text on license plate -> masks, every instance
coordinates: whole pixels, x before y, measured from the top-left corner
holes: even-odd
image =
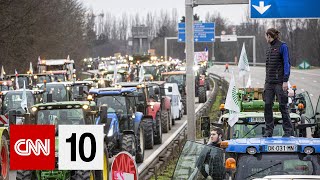
[[[261,122],[265,122],[265,118],[263,117],[251,117],[250,122],[257,122],[257,123]]]
[[[294,145],[268,145],[267,147],[267,151],[270,152],[295,152],[296,150],[296,146]]]

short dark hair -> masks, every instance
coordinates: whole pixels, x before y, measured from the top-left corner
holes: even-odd
[[[211,131],[216,131],[218,135],[222,135],[223,138],[223,130],[220,128],[215,126],[211,128]]]
[[[279,39],[279,37],[280,31],[279,31],[274,28],[269,28],[266,33],[266,35],[270,35],[273,39]]]

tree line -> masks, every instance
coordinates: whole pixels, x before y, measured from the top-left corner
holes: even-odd
[[[147,26],[150,39],[151,48],[155,48],[157,56],[164,56],[164,37],[176,37],[178,32],[177,29],[178,23],[184,21],[183,17],[179,16],[176,9],[168,10],[162,10],[159,12],[149,12],[145,15],[124,13],[120,15],[111,14],[110,12],[105,12],[103,18],[99,17],[96,13],[88,9],[78,0],[0,0],[0,65],[4,65],[7,73],[13,73],[15,68],[20,72],[26,70],[30,62],[36,63],[39,55],[42,59],[48,59],[65,58],[69,55],[79,66],[81,60],[86,57],[107,56],[111,56],[115,53],[121,52],[123,54],[129,53],[131,48],[128,44],[132,27],[142,25]],[[291,64],[295,66],[305,59],[314,66],[320,66],[320,20],[315,19],[279,20],[252,20],[247,18],[239,25],[232,25],[229,20],[216,13],[208,13],[203,17],[195,16],[195,21],[210,22],[215,22],[215,32],[217,37],[223,30],[228,34],[232,34],[235,28],[237,36],[255,36],[256,40],[257,62],[265,62],[265,49],[267,45],[265,38],[265,33],[268,28],[274,27],[280,30],[280,38],[288,44],[291,58]],[[217,61],[224,61],[228,62],[233,61],[235,56],[239,56],[243,42],[245,43],[249,61],[252,61],[252,49],[253,43],[251,39],[240,39],[236,42],[221,42],[217,38],[214,46],[215,52],[214,56]],[[170,40],[168,44],[168,55],[175,58],[185,59],[185,44],[177,42],[176,40]],[[209,56],[211,60],[212,43],[195,43],[195,51],[202,51],[206,48],[209,49]]]

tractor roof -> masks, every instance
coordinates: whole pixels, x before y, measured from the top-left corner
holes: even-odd
[[[121,88],[109,87],[111,88],[106,88],[92,89],[88,92],[91,94],[104,95],[120,95],[124,93],[131,93],[136,91],[137,89],[135,87],[125,88]]]
[[[79,108],[84,105],[86,105],[95,106],[95,102],[91,101],[90,102],[88,101],[63,101],[61,102],[57,102],[41,103],[37,104],[32,107],[36,107],[40,109],[42,109],[38,107],[43,107],[52,106],[52,109],[63,108]],[[66,106],[70,106],[71,107],[66,107]]]
[[[162,75],[185,75],[186,73],[186,71],[172,71],[170,72],[164,72],[160,74]]]

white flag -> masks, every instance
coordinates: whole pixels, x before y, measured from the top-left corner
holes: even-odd
[[[33,71],[32,62],[30,62],[30,66],[29,70],[30,74],[33,74]]]
[[[1,70],[0,79],[3,80],[4,78],[5,72],[4,71],[4,67],[2,66]]]
[[[231,127],[238,121],[239,111],[240,113],[240,108],[237,93],[237,89],[235,85],[235,81],[233,73],[232,72],[232,76],[229,85],[229,87],[226,99],[225,108],[229,110],[229,117],[228,122]]]
[[[239,77],[243,77],[246,73],[247,72],[251,71],[250,70],[249,62],[248,59],[245,48],[245,43],[243,43],[243,47],[242,48],[240,57],[238,65],[239,73]]]
[[[21,107],[24,111],[25,109],[27,113],[28,112],[27,105],[27,98],[26,93],[25,80],[24,82],[23,92],[22,95]]]
[[[20,89],[19,88],[18,79],[18,74],[16,70],[15,69],[15,73],[16,79],[15,77],[16,90]]]
[[[249,76],[246,86],[246,88],[251,88],[252,87],[251,78],[251,74],[249,74]]]
[[[139,72],[139,83],[143,82],[144,78],[144,72],[145,74],[144,67],[141,65]]]
[[[67,57],[68,62],[70,59],[69,54]]]

